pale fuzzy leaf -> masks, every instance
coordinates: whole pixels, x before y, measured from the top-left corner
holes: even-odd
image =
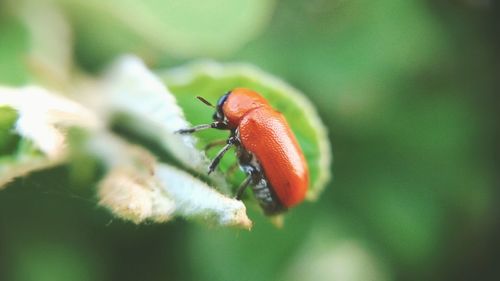
[[[140,147],[128,144],[117,137],[109,134],[96,134],[89,142],[89,150],[102,159],[110,171],[100,185],[99,189],[100,203],[112,211],[116,216],[138,223],[146,221],[154,221],[161,222],[166,221],[175,216],[179,216],[187,218],[196,218],[222,226],[234,226],[249,229],[252,222],[247,218],[245,205],[241,201],[224,196],[206,184],[187,173],[166,164],[157,163],[152,155]]]
[[[100,199],[99,204],[110,209],[113,214],[123,219],[130,220],[135,223],[139,223],[148,220],[158,222],[166,222],[172,218],[175,207],[175,202],[161,192],[161,188],[152,175],[141,174],[131,169],[119,168],[113,168],[110,172],[100,184],[98,195]]]
[[[50,157],[56,157],[65,153],[64,134],[60,129],[64,127],[75,126],[97,129],[100,123],[97,118],[93,113],[82,106],[61,96],[57,95],[39,87],[10,88],[0,86],[0,105],[10,106],[16,110],[19,116],[16,125],[15,131],[22,137],[31,140],[42,152]]]
[[[100,99],[103,106],[103,115],[121,113],[128,117],[125,125],[135,132],[146,136],[159,144],[185,166],[205,175],[209,162],[204,153],[195,148],[196,139],[192,136],[176,134],[176,130],[188,128],[190,124],[186,121],[182,110],[177,104],[175,98],[160,79],[149,70],[139,58],[131,56],[125,56],[120,59],[109,69],[102,82]],[[210,177],[218,188],[227,192],[227,185],[220,173],[213,173]]]
[[[223,195],[191,175],[185,172],[165,164],[160,164],[156,170],[158,179],[163,183],[163,187],[177,204],[175,214],[185,217],[199,218],[207,221],[211,221],[219,225],[228,226],[235,226],[250,229],[252,224],[246,214],[246,208],[242,201],[227,197]]]
[[[0,106],[7,106],[17,110],[18,118],[15,124],[14,132],[23,138],[31,141],[36,148],[41,152],[41,155],[21,155],[14,159],[9,163],[3,164],[0,168],[0,187],[14,178],[24,175],[32,171],[52,166],[61,162],[65,159],[67,152],[65,139],[64,129],[71,126],[76,126],[90,128],[94,129],[99,127],[99,122],[93,113],[78,104],[63,97],[50,92],[42,88],[36,87],[12,88],[0,86]]]

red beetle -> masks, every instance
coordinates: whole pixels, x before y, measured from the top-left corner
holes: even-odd
[[[240,198],[246,187],[251,184],[255,196],[266,214],[271,215],[277,214],[303,201],[309,184],[309,174],[306,160],[298,143],[286,120],[281,113],[272,108],[264,98],[254,91],[243,88],[236,88],[224,95],[218,100],[213,118],[214,122],[210,124],[199,125],[192,128],[177,131],[182,134],[187,134],[206,129],[212,128],[230,131],[230,136],[225,145],[216,156],[209,167],[209,175],[217,167],[222,157],[231,147],[235,145],[238,161],[241,169],[246,173],[247,177],[238,189],[236,198]],[[210,103],[202,98],[198,97],[201,101],[213,107]]]

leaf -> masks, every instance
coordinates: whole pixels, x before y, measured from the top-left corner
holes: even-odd
[[[26,174],[32,171],[50,167],[64,161],[67,155],[65,129],[71,126],[80,126],[90,128],[97,128],[99,123],[92,113],[76,103],[37,87],[14,88],[0,87],[0,113],[2,127],[6,127],[7,133],[0,135],[3,144],[9,144],[14,147],[6,150],[0,157],[0,187],[2,187],[12,179]]]
[[[67,0],[57,0],[70,16],[76,30],[76,45],[77,53],[83,63],[103,63],[119,54],[126,52],[133,52],[149,58],[156,58],[165,55],[166,49],[169,54],[178,57],[213,55],[222,55],[235,50],[247,42],[261,31],[270,18],[275,1],[263,0],[212,0],[202,1],[188,0],[184,1],[166,0],[126,1],[113,0],[107,1],[89,0],[85,1]]]
[[[125,120],[116,119],[116,123],[132,132],[137,133],[159,145],[163,150],[171,155],[184,166],[201,174],[206,174],[209,161],[203,152],[195,148],[196,140],[195,136],[175,134],[177,130],[186,128],[191,125],[186,121],[182,110],[177,104],[175,98],[161,80],[152,73],[137,57],[125,56],[115,62],[108,70],[99,87],[98,93],[103,115],[115,115],[120,114]],[[216,187],[227,193],[227,184],[220,173],[215,173],[209,177]]]
[[[214,110],[195,100],[195,96],[201,96],[214,103],[224,93],[236,87],[245,87],[253,89],[262,94],[271,104],[274,108],[283,113],[293,130],[305,154],[310,171],[310,187],[307,195],[307,199],[316,199],[330,178],[331,153],[327,137],[326,129],[313,106],[304,95],[284,82],[250,65],[242,64],[220,64],[213,62],[200,62],[159,73],[177,99],[180,106],[184,109],[187,119],[194,124],[200,124],[209,122]],[[201,147],[215,140],[227,138],[227,133],[212,131],[210,132],[201,132],[197,135],[200,139],[197,147]],[[223,160],[221,166],[223,170],[227,169],[236,161],[235,157],[227,155]],[[244,179],[241,173],[231,178],[231,182],[235,187]]]
[[[170,220],[176,216],[180,216],[192,219],[200,219],[206,222],[224,226],[234,226],[249,229],[253,223],[247,218],[245,205],[241,201],[224,196],[208,185],[185,172],[166,164],[158,163],[150,153],[140,147],[132,145],[113,135],[106,133],[94,135],[88,144],[89,150],[104,161],[109,170],[108,174],[101,183],[99,189],[100,204],[106,207],[119,217],[138,223],[146,221],[163,222]]]

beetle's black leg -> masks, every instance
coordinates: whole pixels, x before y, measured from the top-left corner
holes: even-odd
[[[208,144],[204,147],[205,152],[206,151],[214,147],[226,144],[227,142],[227,140],[226,139],[222,139],[220,140],[214,141]]]
[[[183,134],[191,134],[195,132],[203,130],[212,128],[219,129],[226,129],[226,124],[225,124],[221,122],[217,121],[209,124],[203,124],[195,126],[194,127],[185,129],[178,130],[174,133]]]
[[[241,184],[238,188],[235,198],[238,200],[240,200],[240,199],[243,194],[243,193],[251,182],[252,178],[252,177],[250,174]]]
[[[210,164],[208,174],[212,173],[218,165],[220,161],[226,152],[235,144],[236,140],[236,138],[234,137],[230,137],[227,141],[227,143],[217,154]]]
[[[183,134],[191,134],[195,132],[207,129],[213,128],[213,125],[211,124],[201,124],[203,125],[198,125],[191,128],[183,129],[177,131],[174,133]]]

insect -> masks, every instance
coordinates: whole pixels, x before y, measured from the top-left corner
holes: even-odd
[[[239,200],[246,188],[250,185],[257,200],[267,216],[278,214],[303,201],[309,184],[309,173],[307,163],[300,147],[284,116],[270,106],[266,99],[254,91],[243,88],[236,88],[223,95],[214,106],[202,97],[198,97],[202,102],[216,109],[212,123],[200,125],[177,131],[181,134],[190,134],[201,130],[210,129],[229,130],[230,135],[225,144],[212,161],[208,169],[209,174],[214,171],[226,152],[232,147],[236,147],[236,154],[240,168],[247,176],[236,191],[236,198]]]

